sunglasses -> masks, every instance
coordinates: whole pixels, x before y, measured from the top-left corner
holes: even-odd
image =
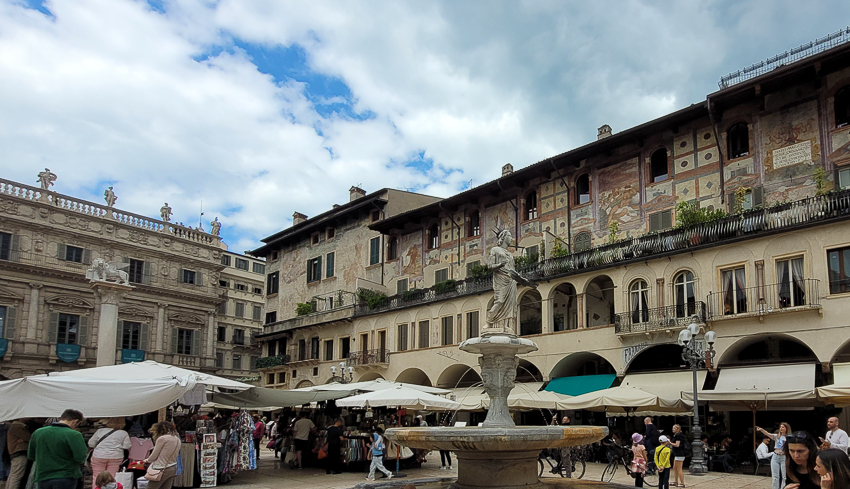
[[[786,436],[786,442],[791,443],[802,443],[809,438],[806,432],[796,432]]]

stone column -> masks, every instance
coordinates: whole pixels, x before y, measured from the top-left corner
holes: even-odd
[[[215,358],[216,327],[216,321],[215,323],[216,314],[216,310],[212,310],[208,311],[208,320],[207,343],[207,349],[206,347],[208,357]]]
[[[116,283],[101,281],[96,281],[90,286],[99,298],[99,316],[97,342],[97,366],[115,365],[115,353],[118,331],[118,305],[121,299],[133,287]]]
[[[582,329],[587,327],[586,322],[586,317],[585,310],[586,312],[585,296],[584,292],[576,295],[577,315],[577,329]]]
[[[30,299],[30,303],[27,320],[26,339],[35,340],[37,339],[37,332],[39,309],[40,304],[39,301],[40,290],[43,286],[43,284],[33,282],[28,284],[31,288]]]
[[[661,308],[665,306],[664,293],[664,278],[656,278],[657,296],[657,308]]]
[[[157,303],[158,308],[157,315],[157,327],[155,343],[155,351],[160,353],[164,351],[165,324],[166,318],[166,309],[169,304],[162,302]]]

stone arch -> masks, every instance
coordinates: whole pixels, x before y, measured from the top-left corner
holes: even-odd
[[[358,380],[358,382],[370,381],[379,379],[384,380],[384,378],[380,373],[376,372],[365,372]]]
[[[464,387],[468,387],[483,381],[474,367],[463,364],[453,364],[445,369],[440,375],[437,382],[437,387],[447,388]]]
[[[850,337],[837,347],[830,357],[832,363],[841,362],[850,362]]]
[[[770,258],[765,260],[764,280],[766,284],[774,284],[778,283],[782,280],[777,276],[776,261],[787,259],[796,255],[803,257],[803,274],[805,278],[813,277],[813,255],[808,251],[820,248],[814,245],[804,235],[794,235],[792,236],[780,236],[770,240],[765,249],[764,256]],[[784,258],[773,258],[782,256]]]
[[[543,375],[538,367],[531,362],[523,358],[520,358],[518,363],[515,381],[518,383],[543,382]]]
[[[614,281],[607,275],[599,275],[589,281],[584,291],[585,297],[586,322],[585,327],[599,326],[613,324],[615,315],[614,294]]]
[[[682,349],[677,343],[667,343],[649,346],[632,357],[631,361],[624,365],[623,371],[627,373],[672,370],[676,370],[684,367],[684,362],[682,359]]]
[[[533,335],[542,333],[542,307],[543,305],[542,298],[539,292],[533,289],[528,289],[520,297],[518,303],[518,331],[520,335]]]
[[[476,298],[471,298],[464,301],[461,306],[461,311],[465,313],[470,311],[481,310],[481,302]]]
[[[784,363],[817,362],[818,358],[814,351],[803,341],[792,336],[781,334],[762,334],[745,337],[737,341],[725,349],[716,363],[718,367],[748,365],[770,363]]]
[[[455,305],[451,302],[444,303],[439,309],[438,317],[453,316],[457,313],[457,309]]]
[[[591,375],[611,373],[616,373],[616,368],[605,358],[595,353],[587,352],[577,352],[568,355],[561,359],[552,369],[549,373],[549,378],[552,379],[560,377],[565,377],[585,375]]]
[[[295,388],[302,388],[311,387],[315,385],[312,381],[308,380],[305,379],[297,383]]]
[[[397,376],[396,381],[401,382],[419,385],[432,386],[432,382],[426,373],[420,369],[411,367],[403,371]]]
[[[431,309],[427,307],[423,307],[417,309],[416,316],[416,322],[432,319]]]
[[[550,309],[553,321],[552,327],[554,332],[576,329],[578,326],[578,301],[576,289],[572,283],[566,281],[559,284],[550,291],[547,305]]]

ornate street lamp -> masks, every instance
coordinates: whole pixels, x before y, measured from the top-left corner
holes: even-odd
[[[340,375],[337,376],[337,366],[331,366],[332,378],[331,380],[336,380],[343,384],[353,382],[353,376],[354,368],[350,366],[346,368],[345,362],[339,362],[339,371]]]
[[[698,319],[694,317],[689,325],[679,332],[678,343],[682,348],[682,358],[691,367],[693,375],[693,397],[694,417],[692,451],[692,458],[690,466],[690,473],[696,475],[704,475],[707,471],[707,467],[704,447],[701,439],[702,433],[699,421],[697,370],[711,364],[715,354],[713,346],[716,340],[716,333],[712,331],[705,332],[704,338],[706,346],[704,351],[699,348],[698,343],[700,327],[697,323]]]

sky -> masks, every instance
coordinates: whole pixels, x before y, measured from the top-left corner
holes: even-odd
[[[850,1],[640,1],[618,0],[453,1],[111,0],[0,0],[0,178],[37,186],[36,175],[46,167],[59,176],[52,190],[99,203],[110,184],[118,198],[116,208],[156,218],[164,201],[173,208],[173,221],[197,227],[202,209],[204,229],[217,216],[228,248],[237,253],[256,248],[264,237],[291,226],[293,211],[314,216],[348,200],[348,189],[354,184],[370,192],[386,187],[445,197],[499,177],[505,162],[518,169],[595,140],[598,126],[610,124],[615,133],[695,103],[702,103],[724,75],[850,25]]]

